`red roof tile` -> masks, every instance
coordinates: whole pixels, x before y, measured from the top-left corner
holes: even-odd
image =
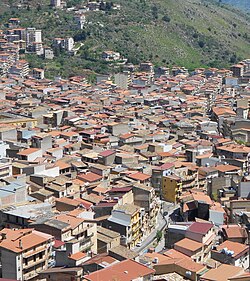
[[[209,223],[194,222],[188,229],[188,231],[195,233],[197,233],[205,235],[213,226],[213,224]]]

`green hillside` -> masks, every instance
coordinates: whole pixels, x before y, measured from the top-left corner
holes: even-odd
[[[190,68],[202,65],[223,66],[235,61],[235,57],[242,58],[250,56],[250,25],[249,18],[245,15],[230,9],[221,7],[209,1],[202,1],[191,0],[187,1],[179,0],[155,0],[151,1],[137,0],[131,1],[114,1],[122,4],[121,12],[109,16],[96,14],[92,17],[94,21],[99,21],[105,25],[96,36],[92,30],[92,35],[95,48],[104,48],[113,49],[119,51],[131,60],[136,62],[140,60],[150,59],[156,63],[183,64]]]
[[[84,67],[99,72],[107,72],[111,67],[100,60],[101,52],[108,49],[120,52],[126,59],[135,64],[141,61],[150,60],[156,64],[164,66],[177,64],[185,66],[191,69],[202,66],[208,66],[225,67],[241,59],[250,57],[250,19],[248,15],[227,6],[218,4],[218,1],[206,0],[115,0],[112,1],[121,5],[121,10],[91,12],[87,13],[88,24],[81,33],[73,28],[73,12],[60,11],[56,12],[49,8],[47,0],[39,1],[40,5],[35,0],[31,1],[28,8],[17,9],[14,7],[4,12],[0,19],[3,24],[9,16],[16,16],[20,17],[24,26],[32,26],[42,28],[44,35],[44,40],[47,45],[51,45],[51,40],[56,36],[73,36],[78,34],[77,39],[83,38],[84,45],[76,57],[69,57],[65,54],[59,54],[54,62],[46,62],[33,56],[28,56],[32,66],[45,67],[48,73],[52,75],[59,73],[64,76],[80,73]],[[82,3],[78,0],[75,0],[71,3]]]

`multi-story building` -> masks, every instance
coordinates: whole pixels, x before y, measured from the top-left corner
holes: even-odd
[[[44,50],[44,58],[47,59],[53,59],[54,57],[54,53],[52,49],[48,47],[45,47]]]
[[[21,77],[24,77],[28,75],[29,73],[29,65],[27,61],[25,60],[20,60],[16,62],[15,61],[14,65],[10,68],[8,72],[11,74],[17,75]]]
[[[44,77],[44,69],[34,68],[32,71],[32,76],[37,79],[44,79],[45,75]]]
[[[24,28],[16,28],[14,29],[13,30],[14,34],[19,36],[19,40],[27,41],[26,40],[26,29]]]
[[[179,201],[178,200],[181,194],[182,190],[182,182],[181,178],[175,175],[171,175],[167,176],[163,176],[162,181],[162,198],[166,200],[167,201],[175,203]]]
[[[69,253],[74,254],[78,252],[86,252],[90,251],[93,253],[97,253],[97,227],[95,223],[87,221],[79,217],[68,214],[62,214],[50,219],[48,219],[43,222],[38,222],[33,224],[34,228],[38,230],[52,235],[58,240],[62,241],[66,243],[66,247],[57,256],[57,264],[63,265],[63,261],[68,258]]]
[[[42,41],[42,31],[40,30],[35,29],[37,28],[27,28],[26,31],[26,41],[27,45],[32,45],[32,43],[36,42],[37,44],[37,42],[41,43]]]
[[[118,207],[114,209],[113,210],[111,215],[108,219],[107,224],[110,229],[120,233],[121,235],[121,243],[129,248],[132,248],[136,246],[136,245],[140,240],[142,236],[141,230],[142,224],[142,219],[141,215],[140,208],[132,204],[125,204],[123,205]]]
[[[242,77],[244,74],[244,63],[239,63],[239,64],[231,66],[230,70],[233,72],[233,76],[238,77]]]
[[[54,243],[54,237],[48,234],[43,233],[32,229],[22,229],[18,230],[14,229],[8,229],[4,228],[0,233],[0,251],[1,257],[2,277],[5,278],[20,280],[35,280],[39,273],[40,272],[47,269],[54,264],[54,259],[52,253],[52,247]]]
[[[68,37],[66,38],[56,38],[53,40],[53,44],[55,47],[59,47],[60,49],[64,49],[69,52],[71,52],[74,46],[74,39],[72,37]]]
[[[7,177],[12,175],[12,163],[11,159],[7,158],[0,158],[0,178],[2,178]]]
[[[142,229],[143,235],[147,235],[154,229],[157,222],[157,217],[159,209],[160,206],[155,193],[155,189],[146,185],[140,184],[134,184],[133,188],[134,202],[135,205],[140,207],[141,209],[142,221]]]
[[[77,28],[79,29],[83,29],[84,25],[86,21],[86,18],[84,14],[76,14],[74,18],[76,23]]]

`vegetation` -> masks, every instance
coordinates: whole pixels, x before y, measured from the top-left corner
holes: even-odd
[[[31,55],[26,56],[31,65],[45,67],[47,74],[52,77],[59,74],[65,76],[84,73],[86,69],[102,73],[119,69],[105,62],[100,59],[102,51],[107,50],[117,51],[130,62],[136,64],[142,61],[151,60],[154,64],[163,66],[182,65],[192,70],[196,67],[228,67],[230,64],[249,56],[250,40],[250,25],[249,16],[220,3],[216,0],[192,0],[188,1],[178,0],[114,0],[102,5],[102,10],[98,12],[87,12],[88,25],[82,30],[75,30],[74,11],[55,10],[49,7],[49,0],[42,0],[38,2],[34,0],[30,0],[25,8],[17,9],[15,6],[16,0],[2,0],[11,7],[0,11],[0,22],[6,23],[9,18],[15,16],[21,19],[22,27],[36,27],[43,30],[43,42],[50,47],[54,37],[60,37],[73,36],[76,42],[83,43],[76,56],[72,57],[59,50],[55,50],[56,58],[52,61],[46,61]],[[70,6],[80,6],[86,1],[76,0],[69,1]],[[121,10],[112,10],[113,4],[121,4]]]
[[[163,234],[162,231],[158,230],[157,229],[156,237],[158,244],[162,238]]]

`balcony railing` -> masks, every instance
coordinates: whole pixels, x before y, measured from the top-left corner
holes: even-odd
[[[24,258],[29,258],[27,257],[34,256],[36,254],[46,250],[47,249],[47,245],[42,246],[38,247],[34,250],[33,249],[28,251],[29,252],[25,252],[23,255]]]
[[[47,256],[43,256],[43,257],[42,259],[38,259],[35,261],[32,260],[27,263],[28,264],[23,263],[23,267],[24,269],[28,269],[29,268],[37,265],[41,263],[46,261],[48,258]]]

